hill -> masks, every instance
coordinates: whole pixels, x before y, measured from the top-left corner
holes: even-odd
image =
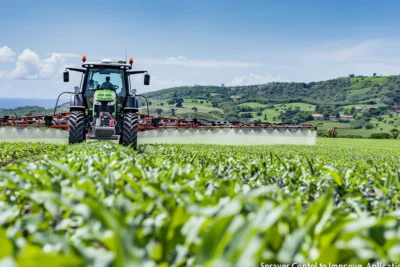
[[[41,115],[50,114],[54,112],[54,108],[46,108],[39,106],[33,106],[25,105],[27,106],[22,106],[15,108],[4,108],[0,107],[0,116],[13,116],[18,115],[16,116],[36,115]],[[58,106],[56,112],[65,112],[69,110],[69,103],[65,103],[63,104]]]
[[[400,105],[400,76],[377,76],[373,77],[359,76],[353,77],[344,77],[325,81],[305,83],[285,82],[276,82],[258,85],[229,87],[230,86],[187,86],[172,88],[151,92],[145,95],[153,99],[172,99],[175,95],[181,98],[201,99],[210,101],[219,105],[225,102],[243,103],[248,102],[255,102],[265,104],[272,104],[296,102],[300,102],[312,104],[326,104],[345,105],[375,102],[381,102],[390,105]]]

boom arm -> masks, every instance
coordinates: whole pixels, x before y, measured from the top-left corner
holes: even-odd
[[[69,70],[78,72],[85,73],[86,71],[86,69],[80,68],[66,68],[66,70]]]

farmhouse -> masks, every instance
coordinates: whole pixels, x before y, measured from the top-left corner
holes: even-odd
[[[338,121],[338,118],[334,115],[330,115],[329,118],[329,120],[334,121]]]
[[[388,110],[388,115],[395,115],[400,116],[400,110],[394,110],[390,109],[392,110]]]
[[[312,114],[313,119],[316,120],[323,120],[324,118],[325,117],[321,114]]]
[[[352,120],[353,118],[353,116],[351,115],[340,115],[340,120]]]

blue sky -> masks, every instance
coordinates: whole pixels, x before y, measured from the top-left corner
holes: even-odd
[[[400,24],[400,3],[396,1],[306,1],[88,1],[40,1],[5,1],[0,11],[0,94],[4,97],[54,98],[62,91],[70,90],[79,83],[80,75],[71,75],[72,81],[67,84],[62,83],[62,72],[65,66],[81,66],[80,55],[87,55],[88,60],[100,60],[104,58],[123,59],[125,47],[129,57],[135,57],[135,68],[148,70],[152,77],[152,84],[148,87],[141,86],[141,81],[134,80],[139,92],[185,85],[217,85],[221,84],[238,85],[256,84],[274,81],[318,81],[347,75],[351,73],[370,75],[374,72],[385,74],[400,74],[400,38],[398,31]]]

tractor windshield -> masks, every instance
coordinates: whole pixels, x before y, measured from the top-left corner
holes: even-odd
[[[90,93],[94,94],[94,91],[102,89],[103,90],[111,90],[116,92],[120,96],[124,96],[125,92],[123,87],[124,83],[124,73],[121,69],[117,69],[93,68],[89,69],[87,77],[87,83],[86,94],[90,94]]]
[[[105,68],[92,68],[88,69],[86,85],[85,92],[86,98],[88,102],[90,110],[92,105],[95,91],[100,90],[111,90],[115,92],[117,96],[117,101],[121,103],[121,102],[125,96],[124,79],[125,79],[123,70],[110,68],[109,69]]]

